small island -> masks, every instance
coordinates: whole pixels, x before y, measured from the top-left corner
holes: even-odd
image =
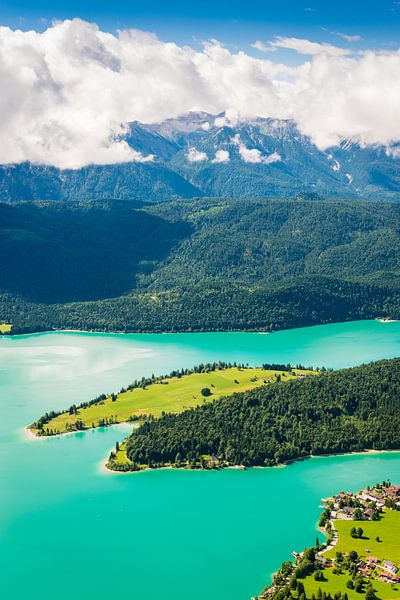
[[[363,489],[357,493],[341,492],[329,499],[323,499],[324,510],[320,517],[319,526],[327,540],[321,545],[317,537],[315,546],[305,549],[302,553],[293,552],[294,562],[285,561],[273,578],[273,582],[256,599],[285,600],[295,599],[304,600],[355,600],[362,598],[369,600],[393,600],[400,597],[400,486],[385,482]]]
[[[260,367],[251,367],[243,364],[220,362],[216,363],[201,364],[190,369],[175,370],[167,376],[157,377],[153,375],[135,381],[118,392],[109,395],[103,394],[94,399],[79,405],[74,404],[64,411],[49,411],[27,428],[36,436],[51,436],[127,422],[141,424],[149,420],[158,418],[166,414],[177,414],[184,411],[235,393],[246,391],[276,382],[304,378],[318,373],[309,369],[280,364],[265,364]]]

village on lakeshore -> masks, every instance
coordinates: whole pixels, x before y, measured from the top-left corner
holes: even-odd
[[[389,482],[383,482],[372,487],[368,486],[356,493],[342,491],[330,498],[322,500],[324,509],[319,519],[319,528],[326,536],[326,542],[320,543],[317,537],[315,546],[300,552],[293,551],[294,562],[286,561],[274,576],[273,583],[258,596],[257,600],[265,599],[282,600],[296,598],[300,600],[354,600],[361,597],[367,600],[391,600],[400,597],[400,485],[394,485]]]

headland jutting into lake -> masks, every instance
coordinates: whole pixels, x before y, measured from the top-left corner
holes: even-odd
[[[140,424],[121,446],[118,441],[106,467],[116,471],[137,471],[146,468],[218,468],[232,466],[273,466],[309,456],[369,449],[384,450],[400,448],[399,394],[400,382],[400,359],[392,359],[334,372],[317,372],[295,369],[289,365],[265,365],[258,369],[214,363],[172,373],[170,377],[142,379],[121,390],[120,394],[102,395],[80,406],[72,405],[67,411],[47,413],[30,427],[40,436],[49,436],[128,421]]]
[[[312,376],[312,372],[303,373],[290,379],[281,375],[272,382],[207,403],[203,403],[192,409],[173,414],[163,414],[157,419],[147,420],[128,437],[122,449],[119,444],[109,457],[108,468],[121,471],[136,471],[146,468],[174,467],[179,468],[217,468],[233,466],[256,467],[274,466],[310,456],[368,450],[400,449],[400,359],[392,359],[332,372],[319,372],[318,376]]]

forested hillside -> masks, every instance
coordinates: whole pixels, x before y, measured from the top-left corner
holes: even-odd
[[[27,163],[16,165],[0,165],[0,200],[44,200],[77,201],[91,199],[99,200],[108,199],[123,199],[135,202],[156,202],[173,198],[195,197],[202,195],[201,191],[177,173],[157,162],[153,164],[132,163],[113,165],[92,165],[76,170],[65,170],[61,171],[57,168]]]
[[[397,203],[319,200],[304,200],[297,198],[283,201],[260,199],[247,201],[212,199],[201,199],[188,202],[177,201],[158,205],[147,210],[153,214],[171,220],[183,220],[191,224],[194,232],[183,241],[174,253],[155,271],[151,280],[162,287],[205,279],[219,282],[226,279],[251,284],[278,282],[297,275],[315,275],[338,278],[363,276],[382,271],[400,271],[400,207]]]
[[[178,415],[166,415],[157,420],[145,423],[128,438],[126,448],[127,456],[133,463],[157,466],[176,462],[176,456],[183,463],[200,463],[204,456],[216,456],[223,464],[269,466],[300,457],[328,453],[358,451],[365,449],[400,449],[400,359],[393,359],[295,381],[269,384],[247,392],[237,394],[184,412]]]
[[[42,302],[67,302],[73,300],[85,300],[119,295],[137,287],[137,277],[165,258],[178,241],[190,232],[190,224],[184,221],[174,222],[123,203],[92,203],[64,204],[53,202],[0,204],[0,284],[1,288],[30,300]]]
[[[226,329],[276,329],[351,319],[385,316],[400,317],[400,204],[386,202],[340,201],[296,198],[289,200],[225,200],[209,198],[186,201],[173,201],[153,206],[115,202],[56,203],[48,202],[0,204],[0,319],[14,324],[14,331],[45,329],[56,327],[132,331],[180,331]]]
[[[172,332],[197,331],[264,330],[268,331],[349,320],[366,319],[382,316],[400,318],[400,297],[398,291],[386,287],[374,286],[321,278],[300,278],[276,287],[256,287],[251,289],[232,285],[208,288],[201,285],[161,292],[139,291],[120,297],[102,300],[61,304],[40,304],[28,302],[19,296],[6,293],[0,294],[0,313],[2,321],[13,323],[13,333],[57,329],[70,329],[133,332]]]

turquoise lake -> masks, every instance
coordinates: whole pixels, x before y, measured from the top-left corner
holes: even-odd
[[[320,498],[341,489],[354,489],[384,479],[400,482],[400,453],[314,458],[282,468],[198,472],[165,470],[126,475],[102,474],[100,465],[113,445],[131,429],[125,425],[43,440],[27,440],[22,428],[48,409],[65,407],[120,388],[137,377],[220,359],[258,364],[265,362],[287,362],[338,368],[400,355],[400,323],[365,321],[313,327],[269,334],[231,333],[147,335],[98,334],[60,332],[0,338],[0,597],[8,600],[64,598],[82,599],[195,600],[248,600],[268,583],[272,574],[294,549],[300,550],[315,541]]]

